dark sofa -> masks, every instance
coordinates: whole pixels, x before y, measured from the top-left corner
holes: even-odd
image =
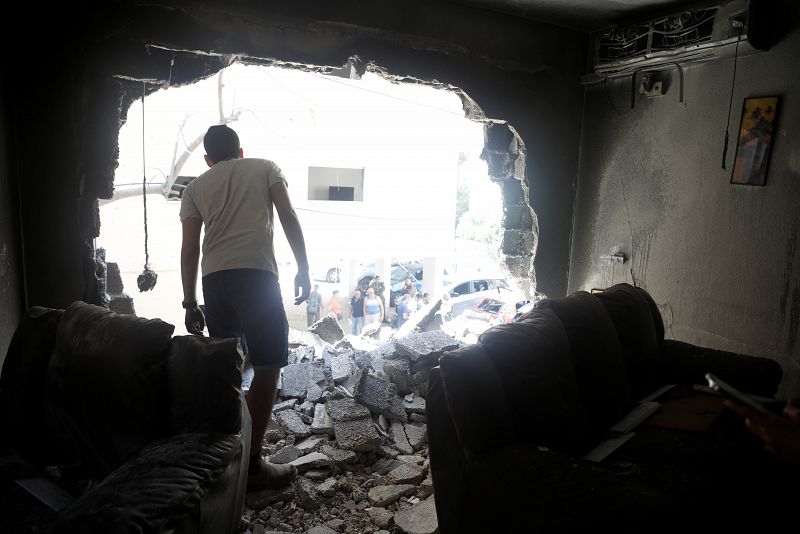
[[[5,449],[13,450],[29,469],[25,477],[51,482],[68,496],[62,509],[21,519],[6,528],[21,532],[88,533],[230,533],[238,526],[245,494],[250,435],[250,420],[241,389],[242,354],[238,339],[214,339],[195,336],[173,336],[174,326],[159,320],[120,315],[98,306],[75,302],[65,310],[34,307],[24,315],[12,338],[0,377],[0,402]]]
[[[782,377],[781,366],[772,360],[694,346],[688,343],[664,339],[664,327],[657,306],[646,290],[620,283],[600,293],[577,292],[564,298],[543,300],[513,323],[496,326],[482,333],[477,344],[446,352],[432,372],[427,399],[429,454],[439,526],[442,534],[470,532],[657,532],[717,530],[728,527],[740,532],[778,524],[796,504],[797,468],[779,464],[745,428],[741,419],[722,408],[721,399],[692,385],[705,385],[704,374],[711,371],[745,392],[767,397],[775,395]],[[671,383],[675,386],[655,398],[659,410],[632,431],[632,437],[608,456],[596,462],[583,457],[598,444],[621,435],[608,430],[648,395]],[[681,412],[688,405],[705,407],[688,414]],[[699,419],[706,427],[681,426]]]

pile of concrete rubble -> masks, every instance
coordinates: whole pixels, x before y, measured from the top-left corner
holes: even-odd
[[[292,485],[280,491],[269,490],[248,493],[239,532],[254,534],[289,532],[316,534],[355,534],[378,533],[432,534],[438,531],[427,449],[425,403],[429,374],[443,352],[457,348],[459,343],[441,330],[408,333],[396,339],[391,329],[376,327],[368,329],[359,337],[345,336],[333,316],[325,316],[302,334],[294,331],[288,366],[283,369],[278,396],[264,442],[263,452],[273,463],[292,463],[300,474]]]

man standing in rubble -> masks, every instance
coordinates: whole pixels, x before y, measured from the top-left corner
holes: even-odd
[[[252,420],[252,433],[247,491],[285,487],[297,476],[295,466],[268,464],[261,455],[263,439],[275,399],[280,371],[288,362],[288,324],[278,282],[278,270],[273,248],[274,207],[298,265],[298,272],[294,279],[295,305],[301,304],[308,298],[310,287],[309,269],[303,232],[290,200],[285,179],[280,168],[273,161],[257,158],[244,158],[238,135],[226,125],[210,126],[204,138],[205,159],[210,169],[191,182],[183,192],[180,213],[182,224],[181,266],[186,328],[191,334],[201,334],[206,323],[211,337],[240,337],[255,373],[246,400]],[[198,306],[196,291],[201,229],[205,230],[202,246],[202,287],[205,305],[205,315]]]

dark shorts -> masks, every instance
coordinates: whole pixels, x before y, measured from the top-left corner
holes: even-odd
[[[277,276],[271,272],[253,269],[232,269],[209,274],[202,278],[206,322],[210,337],[237,337],[241,338],[243,348],[251,364],[255,367],[280,368],[288,364],[288,335],[289,329]]]

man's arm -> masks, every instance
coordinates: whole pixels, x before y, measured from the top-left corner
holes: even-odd
[[[303,232],[296,214],[291,203],[285,183],[281,181],[270,187],[271,196],[285,234],[292,250],[298,267],[298,272],[294,280],[295,304],[300,304],[308,298],[310,291],[310,281],[309,268]]]
[[[184,299],[183,306],[186,310],[185,319],[185,324],[187,331],[193,334],[201,334],[205,326],[204,316],[197,303],[196,291],[198,267],[200,252],[200,236],[203,223],[201,219],[194,217],[186,217],[182,222],[181,271],[181,275]]]

